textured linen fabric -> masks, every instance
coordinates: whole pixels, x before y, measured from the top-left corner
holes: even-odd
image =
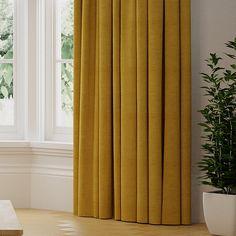
[[[190,203],[190,139],[190,107],[191,101],[190,90],[190,0],[75,0],[74,51],[74,214],[81,216],[90,216],[104,219],[109,218],[126,221],[155,224],[191,224]]]

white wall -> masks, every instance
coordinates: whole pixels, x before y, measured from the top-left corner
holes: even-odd
[[[199,176],[199,172],[196,166],[196,162],[198,161],[201,154],[200,151],[200,140],[201,132],[199,126],[196,124],[200,122],[200,114],[197,112],[205,102],[200,90],[201,82],[199,73],[207,70],[204,61],[208,56],[210,52],[215,52],[220,53],[223,57],[223,52],[226,52],[224,43],[236,37],[236,0],[192,0],[192,161],[193,168],[192,169],[192,216],[193,222],[203,222],[202,207],[201,199],[202,191],[208,188],[200,186],[196,176]]]

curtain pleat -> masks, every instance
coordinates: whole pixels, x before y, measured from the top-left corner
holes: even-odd
[[[73,122],[73,127],[75,132],[73,132],[73,146],[74,144],[73,153],[73,167],[74,165],[73,172],[73,210],[74,214],[78,215],[78,194],[79,196],[78,188],[79,179],[78,181],[79,157],[79,133],[80,111],[79,107],[80,101],[80,82],[81,60],[81,47],[79,46],[75,46],[74,49],[74,58],[76,58],[75,62],[74,63],[74,80],[73,87],[76,95],[74,97],[74,104],[73,109],[74,113]],[[81,41],[82,11],[82,0],[76,0],[78,1],[74,1],[74,8],[75,12],[74,17],[74,44],[77,45],[81,45]]]
[[[137,26],[136,33],[137,55],[137,221],[148,223],[148,79],[147,75],[148,71],[148,26],[148,5],[147,1],[137,1],[136,11]]]
[[[137,94],[137,60],[136,23],[136,1],[128,0],[121,0],[121,54],[120,58],[121,62],[121,207],[121,219],[125,221],[134,221],[137,216],[137,144],[137,104],[136,100]]]
[[[100,218],[112,218],[125,221],[156,224],[190,224],[190,218],[190,86],[190,4],[188,0],[75,0],[75,32],[74,41],[75,45],[74,80],[74,214],[81,216],[88,216]]]
[[[162,181],[163,169],[162,171],[163,155],[163,98],[164,78],[163,69],[164,63],[163,59],[164,49],[164,34],[163,36],[164,28],[164,5],[163,1],[149,0],[148,3],[148,76],[147,74],[148,80],[148,158],[149,190],[149,222],[152,224],[162,224],[162,187],[163,189]]]
[[[191,49],[190,32],[191,23],[190,22],[190,12],[191,6],[189,1],[180,0],[180,41],[181,54],[180,58],[181,72],[181,126],[181,220],[183,224],[189,224],[191,217],[191,211],[189,210],[191,207],[191,160],[190,156],[191,150],[191,127],[191,81],[190,77],[191,73],[191,66],[190,53]]]
[[[98,14],[98,33],[97,37],[99,49],[98,62],[99,71],[98,75],[99,79],[97,84],[99,92],[99,128],[98,132],[99,134],[98,139],[99,141],[98,146],[99,151],[98,155],[99,163],[98,161],[99,171],[99,217],[102,218],[112,217],[113,210],[112,209],[112,202],[113,191],[112,187],[113,183],[112,178],[112,121],[112,4],[110,0],[104,0],[102,1],[98,1],[98,13],[102,12],[104,14]]]
[[[180,30],[179,19],[179,0],[167,0],[165,3],[165,69],[164,73],[165,79],[164,99],[165,97],[164,110],[164,148],[163,171],[163,205],[162,222],[165,224],[170,224],[173,220],[176,225],[180,222],[180,185],[181,187],[180,174],[181,169],[180,162],[180,141],[181,143],[180,134],[180,83],[180,39],[179,34]],[[173,104],[179,104],[174,107]]]
[[[96,206],[95,204],[94,197],[97,192],[93,182],[99,177],[92,174],[96,173],[97,163],[95,156],[95,152],[97,148],[94,144],[94,139],[97,135],[94,131],[94,122],[99,117],[95,113],[95,93],[96,71],[96,4],[96,0],[87,0],[82,2],[81,41],[80,48],[81,46],[81,62],[80,89],[79,93],[80,99],[79,110],[80,116],[78,132],[79,132],[79,147],[78,179],[79,183],[78,188],[78,203],[81,207],[78,208],[78,214],[83,215],[92,215]]]
[[[121,75],[121,64],[120,60],[121,54],[121,42],[120,35],[121,21],[120,16],[121,4],[120,0],[114,0],[113,3],[113,61],[113,161],[114,169],[113,167],[114,175],[114,217],[117,221],[121,219]]]

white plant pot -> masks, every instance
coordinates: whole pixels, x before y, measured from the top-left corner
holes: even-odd
[[[203,195],[203,207],[205,220],[209,231],[212,235],[229,236],[236,236],[236,195],[229,195],[217,193],[209,192],[210,193],[204,192]]]

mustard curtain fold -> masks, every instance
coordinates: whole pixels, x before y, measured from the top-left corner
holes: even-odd
[[[74,45],[74,211],[75,215],[95,217],[103,219],[110,218],[124,221],[157,224],[191,224],[190,207],[190,159],[190,119],[191,93],[190,60],[190,0],[75,0]]]

